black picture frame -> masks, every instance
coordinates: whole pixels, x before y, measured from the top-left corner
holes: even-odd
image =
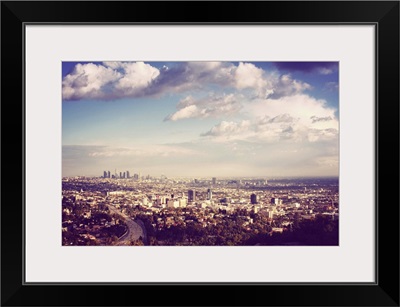
[[[76,1],[2,1],[1,6],[1,202],[1,306],[123,306],[130,305],[153,306],[322,306],[399,306],[399,1],[318,1],[194,2]],[[24,283],[24,263],[23,250],[25,166],[24,145],[24,26],[28,23],[58,24],[81,23],[129,23],[202,24],[206,23],[231,25],[238,24],[319,24],[323,23],[346,24],[372,24],[376,26],[376,171],[376,282],[365,284],[340,283],[290,284],[237,283],[227,284],[210,283],[170,284],[43,284],[37,285]]]

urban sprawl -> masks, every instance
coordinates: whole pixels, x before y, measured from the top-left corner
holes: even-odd
[[[129,171],[117,172],[104,171],[101,177],[63,177],[62,182],[62,242],[63,246],[80,245],[169,245],[190,246],[233,245],[338,245],[339,201],[338,178],[302,178],[280,179],[268,178],[176,178],[144,176],[137,172],[131,176]]]

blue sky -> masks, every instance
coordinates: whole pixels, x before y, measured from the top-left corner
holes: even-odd
[[[339,79],[339,67],[337,62],[62,62],[62,118],[63,176],[100,176],[104,170],[128,171],[145,175],[174,177],[285,176],[337,176],[339,159],[338,153],[339,111],[338,107]]]

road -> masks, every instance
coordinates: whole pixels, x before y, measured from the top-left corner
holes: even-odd
[[[141,227],[143,232],[144,236],[142,236],[144,244],[147,245],[149,245],[147,234],[146,228],[142,220],[138,219],[135,222]]]
[[[142,227],[128,216],[122,213],[112,205],[108,205],[108,209],[109,208],[111,213],[114,213],[118,215],[123,218],[128,228],[127,232],[119,238],[119,240],[114,244],[117,245],[131,245],[131,242],[138,240],[141,236],[144,241],[145,241],[146,237],[146,235]]]

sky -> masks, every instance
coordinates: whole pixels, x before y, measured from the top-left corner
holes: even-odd
[[[202,62],[62,62],[62,176],[102,176],[103,171],[138,173],[142,175],[176,177],[287,177],[338,176],[339,164],[339,66],[337,62]]]

